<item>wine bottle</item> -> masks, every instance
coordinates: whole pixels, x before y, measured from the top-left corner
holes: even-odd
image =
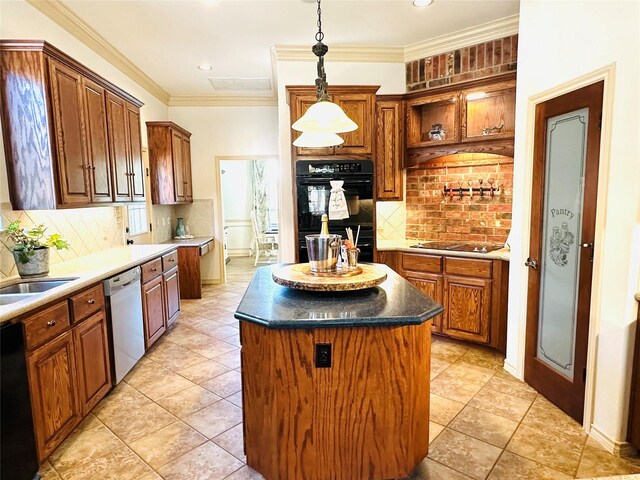
[[[328,222],[328,216],[327,214],[323,214],[321,218],[322,225],[320,235],[323,236],[327,236],[329,235]]]

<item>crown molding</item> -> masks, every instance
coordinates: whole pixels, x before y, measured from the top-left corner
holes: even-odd
[[[362,46],[335,45],[330,47],[326,57],[327,61],[336,62],[389,63],[404,63],[404,51],[403,47],[384,47]],[[309,45],[278,45],[273,47],[272,51],[277,61],[301,62],[316,61],[317,57],[313,54]]]
[[[168,104],[171,95],[163,89],[95,30],[74,13],[59,0],[26,0],[26,2],[56,23],[129,77],[164,103]]]
[[[222,107],[253,106],[277,106],[277,97],[273,96],[221,96],[207,95],[205,96],[174,96],[169,99],[168,104],[169,107]]]
[[[518,33],[519,19],[519,14],[514,15],[469,28],[461,30],[425,41],[409,45],[404,48],[404,63],[443,53],[472,45],[513,35]]]

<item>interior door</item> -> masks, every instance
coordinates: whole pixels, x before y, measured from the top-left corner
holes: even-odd
[[[583,417],[585,389],[587,346],[594,241],[603,81],[538,104],[536,111],[530,249],[530,256],[525,264],[529,267],[527,322],[525,364],[525,380],[537,390],[580,423]]]

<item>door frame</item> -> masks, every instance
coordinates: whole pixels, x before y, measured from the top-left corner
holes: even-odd
[[[216,238],[220,239],[220,247],[217,252],[218,260],[218,265],[220,265],[220,274],[219,283],[226,283],[226,265],[224,259],[224,222],[222,202],[222,188],[221,167],[220,162],[224,160],[235,160],[239,161],[258,160],[271,161],[269,160],[279,161],[279,156],[275,154],[269,155],[216,155],[214,158],[215,193],[214,212],[215,216],[214,221],[214,230]],[[281,193],[282,182],[279,174],[277,177],[278,201],[278,219],[279,225],[283,225],[282,192]],[[278,261],[280,261],[280,248],[278,251]]]
[[[513,295],[509,303],[511,309],[518,310],[509,316],[517,320],[517,350],[516,355],[517,365],[508,364],[509,351],[505,363],[505,369],[521,380],[524,378],[528,289],[528,268],[523,265],[529,255],[532,199],[533,161],[535,134],[535,115],[537,105],[551,99],[600,81],[604,81],[601,138],[599,158],[596,218],[594,242],[596,246],[594,252],[591,301],[590,306],[584,412],[583,427],[586,433],[590,433],[594,410],[597,349],[597,339],[600,329],[600,320],[598,314],[602,302],[603,268],[603,254],[605,227],[605,215],[607,210],[610,151],[615,75],[615,63],[559,85],[528,98],[525,149],[525,155],[522,214],[522,229],[519,238],[515,239],[521,246],[520,255],[511,257],[511,272],[517,270],[512,266],[515,261],[521,273],[509,290],[517,290],[518,295]]]

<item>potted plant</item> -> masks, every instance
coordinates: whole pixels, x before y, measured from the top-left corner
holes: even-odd
[[[47,236],[45,234],[46,229],[43,224],[38,225],[30,229],[20,228],[20,220],[16,220],[7,227],[7,232],[14,244],[12,251],[18,272],[21,277],[29,277],[44,276],[48,274],[49,270],[49,257],[50,247],[55,247],[57,250],[69,248],[69,244],[58,233]]]

